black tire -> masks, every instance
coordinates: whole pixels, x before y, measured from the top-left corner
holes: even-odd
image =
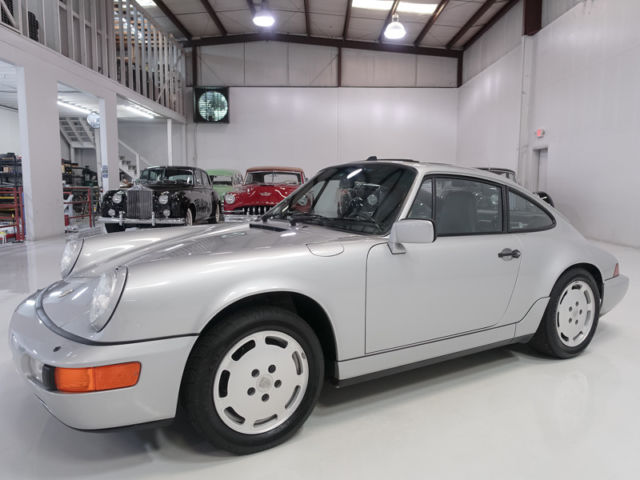
[[[248,454],[271,448],[289,439],[302,425],[315,407],[324,378],[324,362],[322,349],[314,332],[304,320],[290,311],[278,307],[264,306],[238,311],[223,319],[200,337],[189,357],[183,379],[181,395],[181,404],[187,416],[194,427],[200,434],[217,447],[238,454]],[[291,337],[301,346],[307,361],[309,374],[306,389],[298,405],[284,422],[265,432],[253,434],[241,433],[229,427],[221,418],[214,403],[215,378],[221,364],[238,342],[255,333],[267,330],[281,332]]]
[[[211,216],[209,219],[209,223],[216,224],[221,222],[222,220],[221,208],[219,202],[214,202],[213,207],[213,211]]]
[[[125,227],[118,224],[110,223],[105,223],[105,228],[107,233],[112,233],[121,232],[125,230]]]
[[[549,302],[537,331],[529,343],[535,350],[554,357],[564,359],[574,357],[583,351],[590,343],[597,329],[600,309],[600,293],[597,285],[592,275],[586,270],[579,268],[575,268],[563,273],[552,289]],[[562,294],[566,287],[577,281],[582,281],[588,285],[592,293],[593,311],[589,333],[575,346],[569,346],[564,343],[558,328],[560,321],[558,310]]]
[[[193,209],[190,207],[186,210],[185,215],[185,225],[187,226],[191,226],[193,225],[195,220],[193,212]]]

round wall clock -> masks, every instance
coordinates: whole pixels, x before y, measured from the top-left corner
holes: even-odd
[[[229,103],[228,88],[199,87],[194,89],[194,122],[219,123],[229,123]]]

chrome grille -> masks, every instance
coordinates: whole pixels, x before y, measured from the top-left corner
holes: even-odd
[[[129,190],[127,193],[127,217],[130,218],[147,219],[151,218],[153,206],[153,192],[150,190]]]
[[[273,205],[258,205],[254,206],[251,206],[239,208],[234,210],[234,213],[238,214],[249,215],[261,215],[273,208]]]

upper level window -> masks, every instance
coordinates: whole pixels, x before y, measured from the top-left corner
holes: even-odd
[[[543,230],[553,227],[554,221],[543,209],[524,197],[510,190],[508,195],[509,211],[509,231],[513,232]]]
[[[459,235],[493,233],[502,232],[502,202],[501,187],[496,185],[475,180],[455,178],[437,178],[435,182],[436,202],[435,222],[437,235]]]

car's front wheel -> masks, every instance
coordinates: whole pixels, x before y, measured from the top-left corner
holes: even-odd
[[[600,294],[596,283],[592,275],[584,269],[576,268],[564,273],[557,281],[551,293],[550,299],[538,330],[530,342],[532,347],[541,352],[559,358],[570,358],[582,352],[590,343],[596,330],[599,318],[600,304]]]
[[[193,225],[193,214],[191,208],[188,208],[186,212],[185,219],[185,224],[186,226],[190,226]]]
[[[270,448],[285,441],[299,429],[314,408],[322,385],[324,366],[322,349],[312,329],[297,315],[281,308],[265,306],[238,312],[222,320],[199,339],[188,361],[182,391],[183,406],[191,422],[198,431],[214,445],[238,454],[247,454]]]

